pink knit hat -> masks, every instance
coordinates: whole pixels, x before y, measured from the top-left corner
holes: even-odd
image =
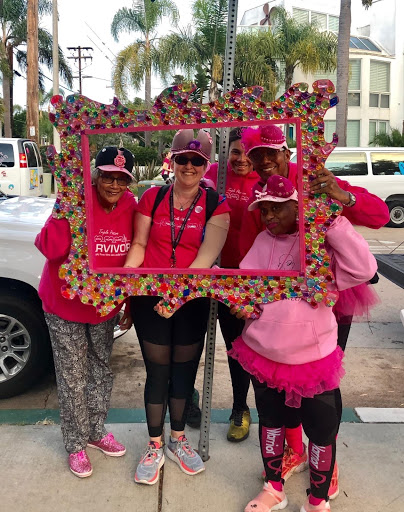
[[[241,141],[244,147],[247,156],[254,149],[263,147],[277,149],[288,148],[285,136],[282,131],[278,126],[271,124],[272,125],[250,127],[242,131]]]
[[[266,184],[261,191],[255,191],[257,199],[247,207],[249,211],[255,210],[259,207],[259,203],[264,201],[279,202],[285,202],[291,200],[297,201],[298,199],[297,191],[290,180],[282,176],[276,175],[271,175],[268,179]]]

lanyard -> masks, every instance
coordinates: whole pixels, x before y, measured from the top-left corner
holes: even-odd
[[[172,268],[176,266],[176,258],[175,254],[176,250],[181,238],[187,222],[195,207],[202,194],[200,187],[198,192],[191,205],[183,221],[178,233],[175,238],[175,226],[174,211],[173,186],[170,192],[170,198],[169,196],[170,204],[170,215],[171,237],[172,246],[171,265]]]

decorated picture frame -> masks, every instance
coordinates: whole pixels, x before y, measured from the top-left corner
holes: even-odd
[[[61,152],[57,154],[53,145],[48,148],[47,156],[57,184],[58,193],[53,212],[54,217],[67,219],[70,225],[72,242],[68,258],[60,267],[59,275],[65,282],[60,293],[68,300],[78,296],[81,302],[95,308],[100,316],[106,315],[129,296],[142,295],[161,296],[168,310],[177,310],[184,302],[200,297],[209,297],[220,301],[229,306],[234,305],[255,316],[255,305],[291,298],[302,298],[315,307],[324,300],[327,306],[333,306],[337,299],[329,257],[325,249],[325,234],[330,223],[341,212],[341,206],[324,194],[310,194],[309,184],[316,170],[321,169],[328,156],[337,144],[337,135],[330,143],[324,140],[324,117],[328,109],[337,104],[334,85],[328,80],[320,80],[313,83],[312,92],[306,83],[295,84],[275,101],[268,103],[261,101],[262,87],[249,87],[232,91],[207,104],[192,103],[188,97],[195,87],[191,85],[176,85],[164,90],[149,110],[138,111],[125,107],[115,98],[111,105],[101,104],[78,94],[66,97],[54,96],[51,101],[55,111],[49,117],[61,137]],[[139,131],[176,130],[183,128],[242,127],[273,122],[277,124],[294,124],[296,128],[298,176],[300,249],[301,263],[299,272],[271,271],[254,270],[228,269],[153,269],[97,268],[91,264],[93,247],[89,243],[92,228],[91,217],[85,214],[92,209],[89,142],[88,135]]]

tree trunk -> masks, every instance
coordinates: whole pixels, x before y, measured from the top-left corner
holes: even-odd
[[[341,0],[339,23],[338,45],[337,66],[337,91],[339,99],[336,109],[336,131],[338,135],[338,146],[347,146],[347,128],[348,106],[349,63],[349,47],[350,37],[351,15],[351,0]]]
[[[151,72],[148,70],[145,75],[145,101],[147,110],[149,110],[151,106]],[[150,148],[151,144],[151,132],[146,130],[145,135],[145,146]]]
[[[38,0],[28,0],[27,23],[27,138],[31,139],[39,145],[39,105],[38,82]]]
[[[3,88],[4,110],[4,132],[6,138],[12,138],[12,124],[13,108],[11,92],[12,91],[13,71],[13,54],[12,47],[8,46],[6,49],[7,57],[10,70],[10,73],[3,73]]]
[[[209,101],[212,102],[216,101],[218,99],[219,95],[217,82],[212,79],[211,80],[209,90]]]
[[[285,71],[285,93],[291,86],[293,81],[294,67],[292,66],[286,66]]]

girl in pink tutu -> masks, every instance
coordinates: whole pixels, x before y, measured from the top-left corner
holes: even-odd
[[[259,419],[260,446],[265,470],[265,484],[260,494],[246,506],[245,512],[268,512],[285,508],[287,501],[281,477],[286,425],[290,424],[289,415],[295,416],[295,412],[298,407],[304,429],[309,440],[310,493],[300,512],[329,512],[328,493],[335,461],[336,449],[336,438],[340,421],[342,406],[339,384],[344,372],[342,366],[343,352],[337,344],[337,323],[333,310],[322,302],[315,309],[303,299],[291,298],[272,302],[261,307],[262,313],[258,320],[247,320],[241,336],[235,340],[229,355],[236,359],[252,376]],[[256,269],[297,271],[300,265],[298,226],[296,222],[298,208],[297,193],[291,181],[282,176],[274,175],[268,179],[262,191],[257,193],[257,198],[249,207],[250,211],[258,209],[267,229],[258,235],[249,251],[239,265],[243,269]],[[368,281],[375,273],[377,266],[366,242],[354,229],[345,217],[340,216],[335,219],[327,231],[325,247],[329,255],[338,290],[344,290]]]

